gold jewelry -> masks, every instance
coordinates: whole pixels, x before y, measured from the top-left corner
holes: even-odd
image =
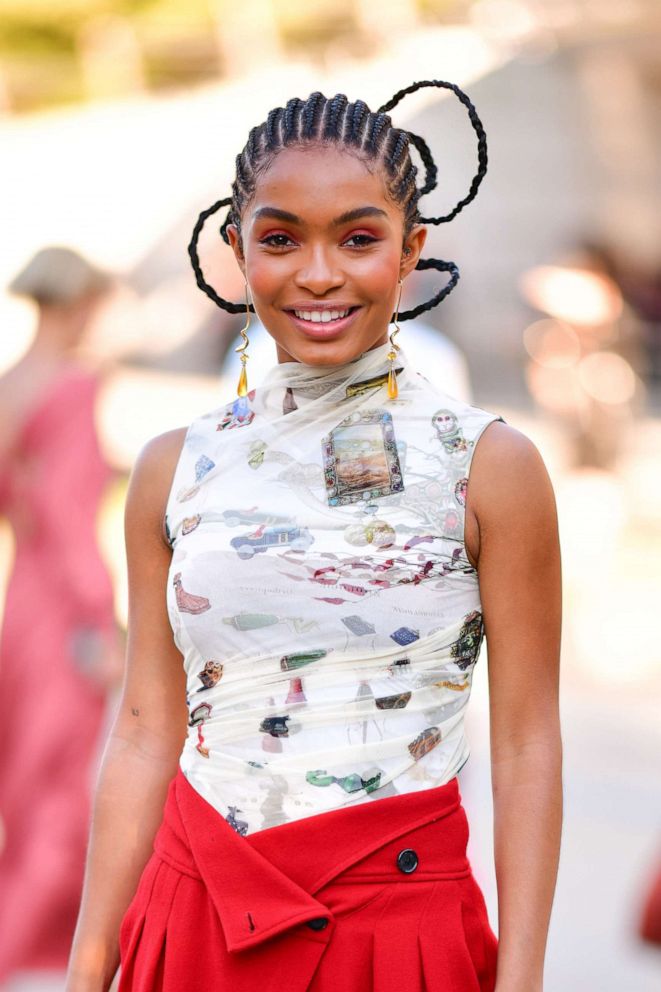
[[[248,385],[246,369],[246,362],[249,356],[246,350],[249,340],[246,332],[249,328],[250,324],[250,314],[248,292],[248,284],[246,279],[245,286],[246,312],[246,323],[240,332],[243,338],[243,343],[235,348],[235,351],[241,353],[240,357],[242,366],[237,388],[237,396],[242,397],[247,396],[248,390]]]
[[[403,284],[401,277],[399,280],[399,289],[397,303],[393,320],[395,327],[389,337],[391,348],[387,355],[390,362],[390,367],[388,375],[387,391],[389,399],[396,399],[398,395],[398,391],[396,375],[393,364],[396,358],[399,347],[394,341],[395,335],[399,333],[400,329],[398,323],[399,310],[401,299]]]

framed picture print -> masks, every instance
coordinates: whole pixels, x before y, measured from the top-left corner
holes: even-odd
[[[391,413],[380,409],[371,409],[357,412],[349,416],[322,439],[322,451],[327,498],[329,506],[338,506],[370,500],[402,491],[404,486]]]

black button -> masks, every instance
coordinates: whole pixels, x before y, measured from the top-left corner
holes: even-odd
[[[405,873],[411,873],[418,867],[418,857],[416,853],[413,849],[404,849],[397,855],[397,865],[400,870]]]
[[[324,917],[319,917],[308,921],[306,925],[310,928],[314,930],[321,930],[325,928],[328,924],[328,919]]]

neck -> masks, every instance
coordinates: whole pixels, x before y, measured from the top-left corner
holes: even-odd
[[[304,350],[299,358],[290,353],[279,343],[275,341],[278,364],[300,364],[310,368],[318,367],[327,368],[335,366],[340,367],[357,360],[363,355],[384,346],[388,341],[388,336],[385,332],[377,341],[365,346],[363,350],[355,352],[355,342],[330,342],[321,346],[317,343],[309,342],[309,348]]]
[[[290,418],[296,409],[312,415],[323,408],[337,407],[339,412],[354,397],[378,397],[385,401],[386,385],[390,364],[387,356],[392,345],[387,340],[340,364],[314,365],[292,360],[277,363],[269,371],[257,389],[256,402],[258,407],[271,418],[285,415]],[[408,364],[404,352],[400,349],[394,362],[394,368],[405,370]]]

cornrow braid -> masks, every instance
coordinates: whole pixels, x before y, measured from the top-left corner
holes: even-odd
[[[343,122],[341,117],[348,103],[348,98],[342,94],[338,94],[330,101],[326,105],[324,109],[324,124],[322,133],[324,138],[336,139],[340,137],[340,126]]]
[[[199,215],[188,250],[198,286],[221,308],[232,314],[245,312],[245,304],[231,303],[223,298],[206,282],[199,261],[197,243],[205,221],[224,206],[230,208],[219,230],[224,241],[229,244],[228,225],[235,225],[241,241],[241,219],[247,205],[255,193],[260,174],[268,170],[276,155],[285,148],[308,144],[345,146],[352,149],[363,158],[382,166],[388,195],[403,211],[405,238],[418,223],[438,224],[452,220],[475,196],[487,169],[486,134],[474,106],[466,94],[455,84],[439,80],[417,82],[399,91],[375,112],[363,100],[350,101],[343,93],[329,98],[316,91],[305,100],[294,98],[269,112],[266,121],[250,130],[246,145],[236,157],[232,196],[218,201]],[[405,96],[425,86],[450,89],[467,109],[471,123],[478,137],[478,170],[472,181],[468,194],[446,215],[439,217],[422,217],[418,208],[419,198],[436,188],[438,171],[429,147],[422,137],[393,125],[389,113]],[[416,268],[420,270],[432,269],[450,274],[449,282],[429,300],[397,316],[400,321],[414,318],[438,305],[455,288],[460,273],[455,263],[436,259],[419,259]],[[425,171],[422,187],[417,185],[418,168],[411,159],[411,145],[416,149]]]
[[[357,100],[350,107],[349,111],[346,116],[345,140],[354,145],[360,143],[364,121],[366,117],[370,114],[369,108],[365,102],[361,100]]]

